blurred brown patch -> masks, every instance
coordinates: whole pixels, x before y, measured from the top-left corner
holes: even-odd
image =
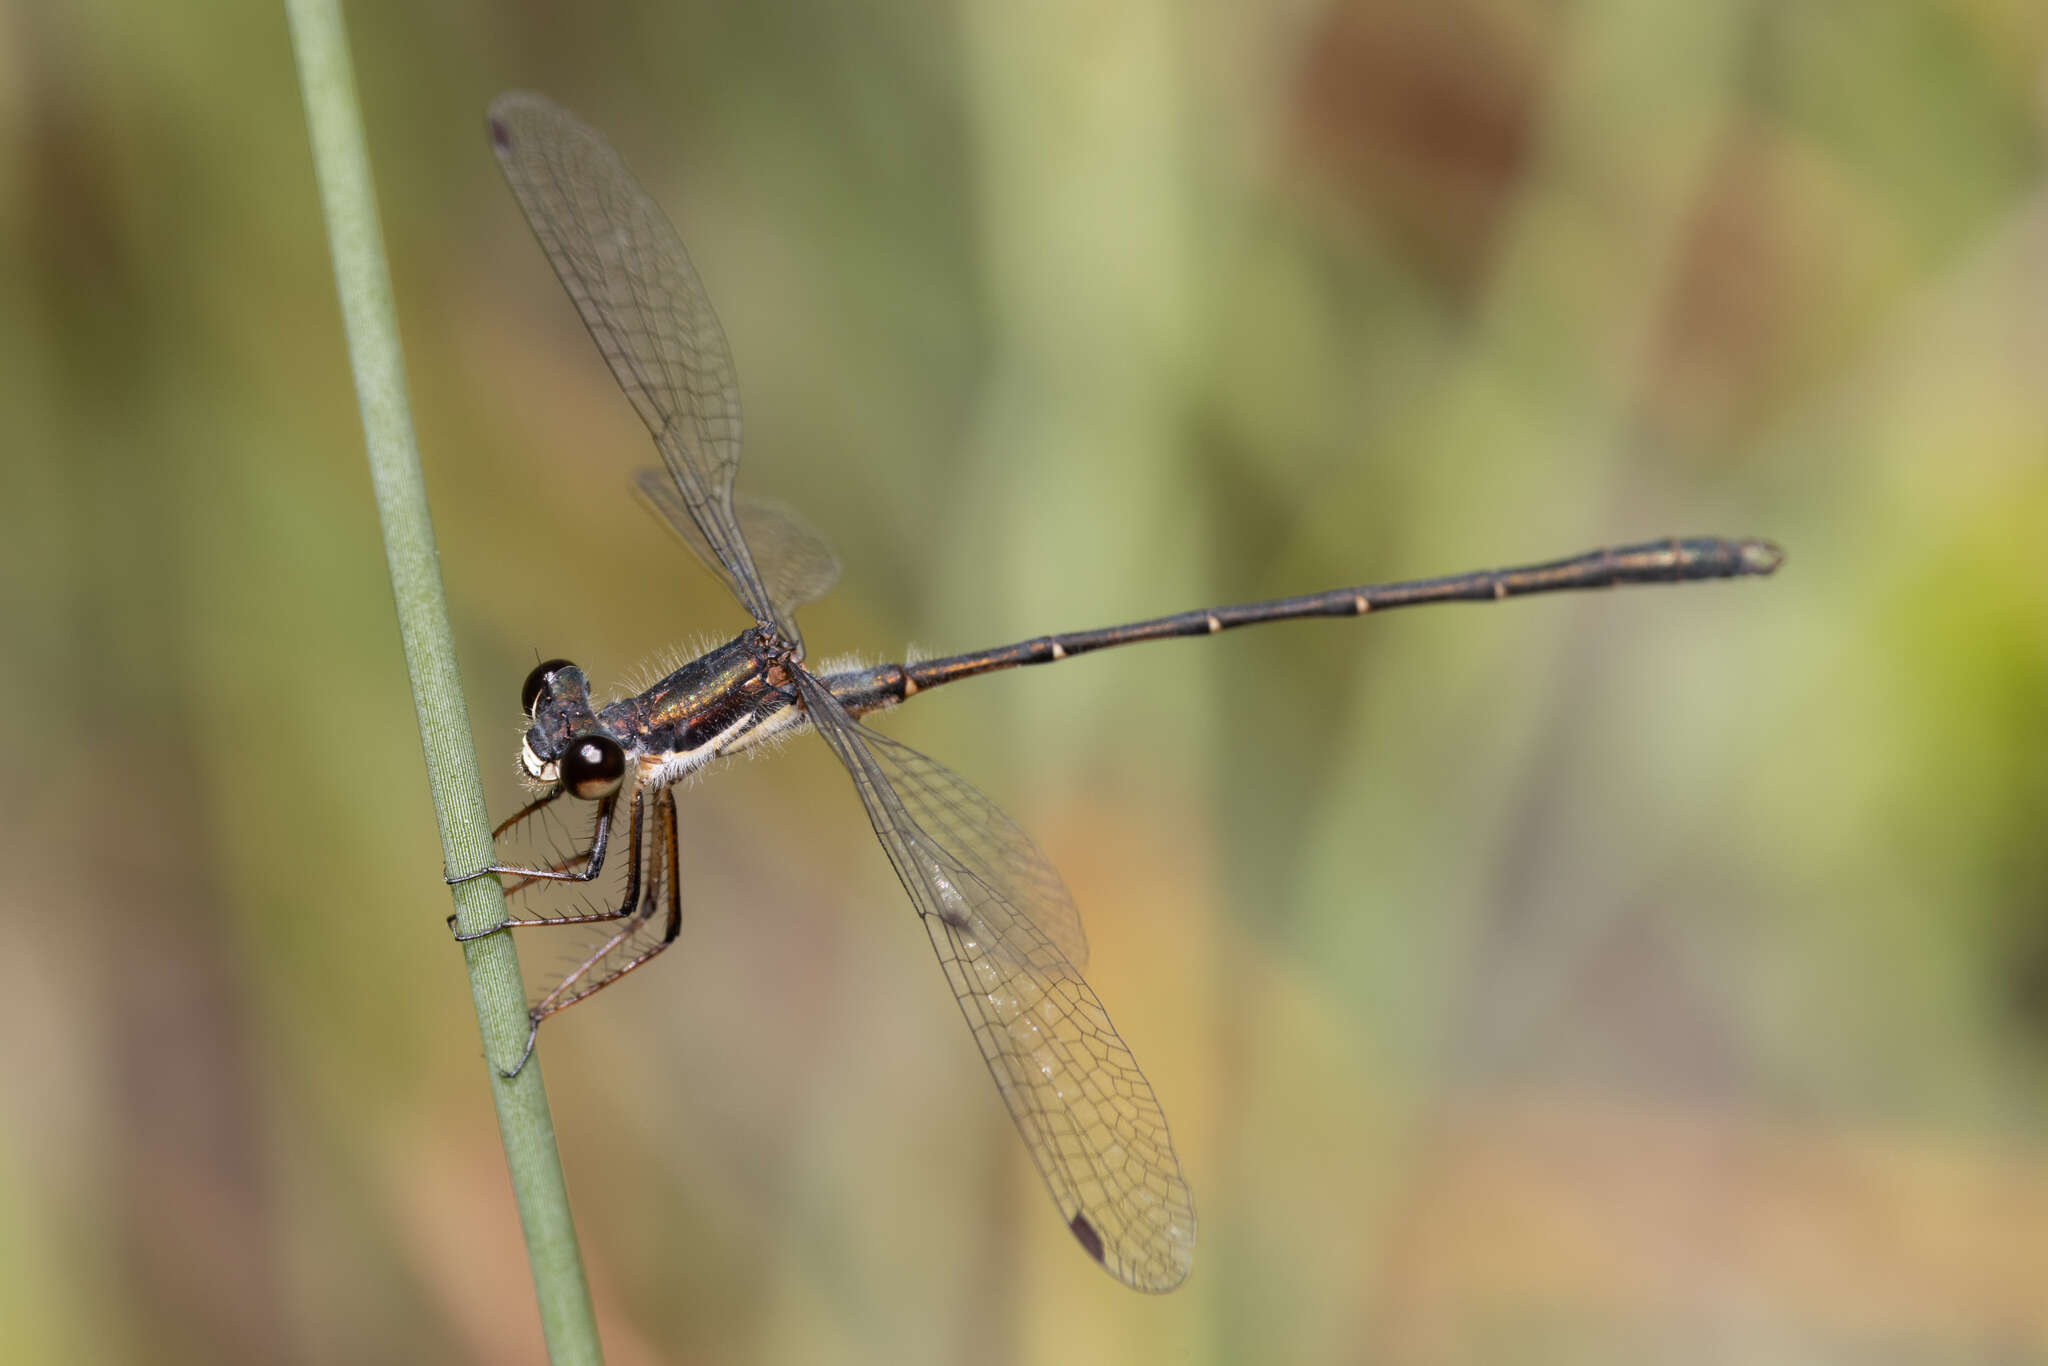
[[[1462,288],[1482,276],[1494,228],[1530,152],[1533,114],[1546,61],[1544,35],[1492,8],[1462,2],[1427,8],[1384,0],[1354,0],[1330,8],[1304,45],[1293,116],[1294,153],[1314,172],[1334,183],[1378,224],[1391,229],[1424,267]]]
[[[1744,121],[1722,143],[1684,231],[1647,367],[1645,405],[1652,420],[1672,438],[1704,444],[1724,444],[1745,419],[1763,415],[1784,379],[1793,320],[1813,305],[1810,289],[1801,285],[1830,274],[1817,231],[1801,231],[1796,171],[1765,125]]]
[[[1469,1],[1423,8],[1387,0],[1354,0],[1329,9],[1305,44],[1295,93],[1292,152],[1314,177],[1331,184],[1379,230],[1390,231],[1416,265],[1456,292],[1469,292],[1484,280],[1498,228],[1540,137],[1541,102],[1555,44],[1548,28]],[[1814,307],[1817,284],[1836,276],[1821,206],[1799,193],[1816,168],[1801,165],[1763,122],[1750,120],[1725,139],[1687,224],[1650,360],[1645,407],[1666,436],[1713,443],[1767,407],[1785,381],[1793,320]]]
[[[1921,1135],[1786,1124],[1678,1106],[1647,1106],[1554,1093],[1472,1097],[1448,1106],[1425,1141],[1427,1162],[1385,1249],[1387,1271],[1370,1328],[1387,1361],[1442,1360],[1470,1324],[1516,1314],[1606,1335],[1619,1325],[1650,1340],[1683,1340],[1703,1329],[1750,1329],[1778,1342],[1916,1344],[1937,1356],[1993,1346],[2038,1351],[2048,1344],[2048,1308],[2030,1271],[2048,1257],[2048,1162],[2040,1153],[2002,1152]]]

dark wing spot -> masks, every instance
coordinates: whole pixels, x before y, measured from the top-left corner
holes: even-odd
[[[502,119],[494,116],[488,120],[490,136],[495,146],[501,149],[509,150],[511,143],[511,137]]]
[[[1100,1234],[1083,1214],[1076,1214],[1070,1222],[1070,1230],[1088,1254],[1099,1264],[1104,1263],[1104,1245]]]

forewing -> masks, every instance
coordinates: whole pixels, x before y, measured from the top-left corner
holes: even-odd
[[[542,247],[621,387],[654,437],[681,501],[743,604],[761,621],[773,620],[773,607],[732,511],[731,488],[740,453],[741,422],[738,386],[729,347],[679,235],[602,136],[542,96],[516,92],[500,96],[489,108],[489,132],[503,172]]]
[[[1183,1281],[1191,1264],[1195,1224],[1191,1198],[1158,1101],[1102,1005],[1061,947],[1024,907],[1048,878],[1066,896],[1048,862],[987,799],[935,762],[858,724],[816,679],[800,673],[798,681],[811,719],[851,775],[879,838],[917,909],[999,1092],[1071,1232],[1112,1275],[1139,1290],[1164,1292]],[[986,836],[993,822],[1013,833],[1021,846]]]
[[[823,596],[838,581],[839,564],[823,537],[784,504],[734,493],[732,503],[738,525],[777,612],[777,623],[785,637],[793,642],[801,640],[793,619],[794,609]],[[649,468],[635,473],[634,491],[649,508],[682,539],[700,561],[739,595],[740,591],[714,552],[667,471]]]

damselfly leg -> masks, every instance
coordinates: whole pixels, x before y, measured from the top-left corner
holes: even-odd
[[[594,829],[588,845],[579,852],[563,856],[544,866],[532,867],[495,863],[467,874],[447,876],[444,880],[451,885],[459,885],[490,874],[515,877],[520,880],[503,888],[508,896],[541,881],[566,882],[593,882],[602,871],[609,841],[609,831],[615,808],[615,797],[598,802]],[[493,829],[494,843],[543,813],[567,793],[558,789],[536,799]],[[479,937],[471,934],[457,939]]]
[[[506,1078],[517,1076],[533,1054],[541,1022],[593,995],[653,959],[679,937],[682,911],[678,877],[679,839],[673,792],[665,788],[656,792],[649,809],[645,786],[636,791],[629,808],[629,850],[625,885],[616,901],[603,909],[580,913],[507,918],[497,929],[604,925],[613,926],[589,949],[576,951],[566,960],[552,986],[531,999],[528,1009],[529,1029],[525,1047],[512,1067],[499,1069]],[[647,820],[653,821],[652,839],[645,838]]]
[[[586,923],[601,918],[632,920],[608,937],[552,989],[538,999],[531,1012],[535,1023],[591,996],[652,959],[676,939],[682,925],[678,870],[678,831],[672,790],[664,788],[655,796],[652,817],[655,827],[644,899],[637,896],[641,879],[634,877],[635,896],[610,916],[533,922],[539,924]],[[658,939],[641,938],[665,904],[666,912]]]

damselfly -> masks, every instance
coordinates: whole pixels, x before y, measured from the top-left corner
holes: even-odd
[[[677,233],[602,137],[545,98],[508,93],[490,108],[489,135],[513,193],[618,382],[653,435],[663,468],[640,473],[636,491],[728,586],[756,624],[639,693],[599,707],[578,667],[553,659],[532,670],[520,699],[529,719],[520,764],[540,795],[497,830],[502,835],[565,800],[588,811],[588,845],[540,867],[490,866],[517,893],[540,883],[593,882],[611,858],[615,827],[624,825],[623,890],[615,903],[573,914],[510,918],[505,926],[604,925],[597,947],[533,1004],[523,1067],[541,1021],[646,963],[675,939],[682,919],[674,783],[712,761],[809,726],[845,765],[881,843],[920,917],[1003,1100],[1074,1238],[1115,1277],[1142,1291],[1167,1291],[1188,1274],[1195,1231],[1193,1204],[1158,1100],[1079,969],[1088,951],[1077,910],[1064,881],[1035,844],[991,801],[946,768],[856,719],[950,681],[1134,642],[1214,633],[1254,623],[1577,589],[1771,574],[1782,553],[1765,540],[1671,539],[1591,552],[1555,562],[1198,610],[1124,625],[1034,639],[949,657],[814,674],[793,615],[834,583],[838,566],[820,539],[784,508],[732,493],[740,452],[739,392],[727,343]]]

